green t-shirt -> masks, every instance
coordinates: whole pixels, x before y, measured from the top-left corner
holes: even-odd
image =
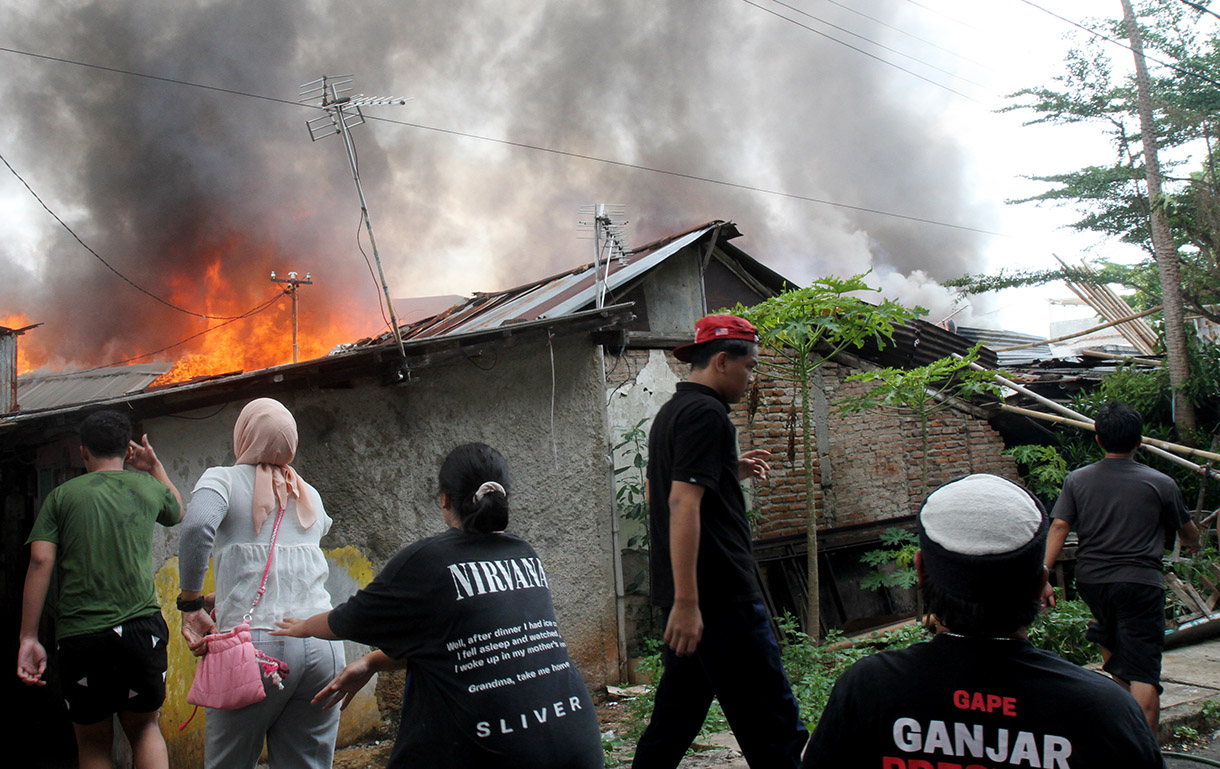
[[[170,527],[181,520],[181,512],[172,490],[149,475],[130,471],[102,471],[86,473],[59,486],[48,495],[27,542],[44,541],[55,543],[58,584],[57,603],[58,622],[57,639],[103,631],[132,619],[160,611],[153,580],[152,541],[154,522]]]

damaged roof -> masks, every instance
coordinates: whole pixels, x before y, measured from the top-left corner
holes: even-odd
[[[487,330],[516,323],[560,317],[595,305],[600,291],[599,275],[604,281],[604,294],[611,296],[673,255],[710,234],[713,246],[725,248],[728,240],[741,235],[734,223],[716,220],[650,243],[600,264],[590,263],[525,284],[497,292],[481,292],[437,315],[401,328],[403,340]],[[732,247],[731,254],[754,278],[778,291],[788,282],[781,276],[737,249]],[[387,333],[360,344],[380,344],[392,337]]]

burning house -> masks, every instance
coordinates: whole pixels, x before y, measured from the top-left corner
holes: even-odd
[[[159,377],[153,368],[130,372],[144,380],[111,380],[111,387],[81,397],[71,377],[32,377],[25,381],[69,393],[68,403],[43,403],[0,418],[0,495],[5,501],[4,574],[7,616],[16,625],[25,557],[24,539],[47,492],[81,470],[72,432],[84,413],[102,407],[124,409],[152,440],[173,479],[185,493],[208,466],[230,463],[231,425],[242,405],[257,396],[281,399],[297,416],[301,437],[296,466],[318,488],[336,524],[323,544],[332,561],[331,596],[342,601],[405,543],[437,532],[442,525],[433,495],[437,462],[455,444],[476,439],[497,446],[509,460],[514,476],[514,530],[534,544],[550,575],[557,613],[572,656],[594,689],[625,679],[636,638],[653,632],[646,597],[639,592],[641,556],[630,544],[632,520],[621,520],[616,501],[613,451],[625,428],[648,421],[685,373],[668,350],[691,339],[694,320],[712,309],[761,300],[783,289],[785,279],[732,244],[739,230],[730,222],[715,220],[603,261],[499,292],[480,294],[402,328],[403,353],[388,335],[366,339],[305,362],[215,374],[247,367],[246,358],[216,358],[209,376],[174,382],[192,372],[180,366]],[[917,492],[917,429],[897,418],[834,416],[829,404],[848,387],[846,374],[874,365],[915,365],[969,347],[964,338],[916,321],[899,330],[894,346],[837,357],[827,368],[814,405],[818,423],[817,493],[824,547],[824,622],[831,628],[896,609],[853,588],[859,549],[875,542],[882,528],[906,520]],[[742,447],[767,448],[776,454],[772,479],[752,489],[760,568],[771,605],[778,611],[799,604],[803,586],[794,565],[803,558],[803,491],[799,458],[786,453],[785,419],[792,393],[772,382],[753,421],[741,410],[736,415]],[[976,470],[1016,475],[983,414],[964,403],[936,426],[939,458],[932,479]],[[173,649],[165,718],[172,724],[186,719],[184,696],[192,671],[185,647]],[[177,592],[176,535],[171,529],[157,540],[158,586],[166,606]],[[45,730],[58,703],[29,690],[15,690],[27,728]],[[343,733],[350,739],[378,710],[372,705],[348,713]],[[259,345],[262,332],[239,333],[234,322],[231,344],[244,349]],[[188,730],[170,749],[187,758],[200,748]]]

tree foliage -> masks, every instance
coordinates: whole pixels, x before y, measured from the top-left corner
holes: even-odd
[[[1043,193],[1011,202],[1072,206],[1081,213],[1072,228],[1109,235],[1145,249],[1148,259],[1132,267],[1099,261],[1104,280],[1135,288],[1139,297],[1137,304],[1148,307],[1161,303],[1161,290],[1153,257],[1150,216],[1153,205],[1166,214],[1180,263],[1183,300],[1193,312],[1220,323],[1220,167],[1220,40],[1199,23],[1200,12],[1174,0],[1150,0],[1140,7],[1141,34],[1152,65],[1167,63],[1152,71],[1157,139],[1161,151],[1180,157],[1189,154],[1198,160],[1161,163],[1166,173],[1162,194],[1156,201],[1148,199],[1134,79],[1117,78],[1103,42],[1091,36],[1067,54],[1064,72],[1053,79],[1052,85],[1024,88],[1010,95],[1011,103],[1002,111],[1027,111],[1033,114],[1026,124],[1066,125],[1088,123],[1104,129],[1113,152],[1111,162],[1056,174],[1029,177],[1049,185]],[[969,275],[951,283],[970,292],[1076,278],[1071,269],[1003,273],[997,276]],[[1111,37],[1125,38],[1120,19],[1093,24]]]

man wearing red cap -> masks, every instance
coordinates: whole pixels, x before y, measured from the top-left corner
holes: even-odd
[[[649,437],[650,565],[652,599],[665,615],[664,672],[658,684],[651,721],[638,743],[633,768],[676,767],[702,726],[713,697],[717,698],[750,767],[796,767],[807,735],[785,674],[755,574],[750,533],[740,481],[748,476],[765,480],[769,468],[765,449],[738,454],[736,430],[729,418],[729,406],[746,394],[758,359],[757,332],[747,320],[731,315],[710,315],[697,322],[694,343],[674,349],[675,358],[692,364],[691,374],[656,415]]]

